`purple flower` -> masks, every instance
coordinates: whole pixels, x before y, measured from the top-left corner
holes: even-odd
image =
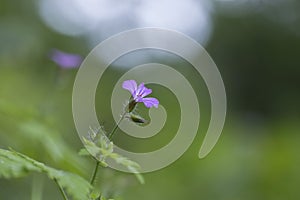
[[[145,98],[144,97],[152,93],[152,90],[148,88],[145,87],[143,81],[138,87],[135,80],[127,80],[123,82],[122,86],[124,89],[129,90],[132,95],[133,100],[135,103],[142,102],[143,102],[146,107],[149,108],[154,107],[158,108],[159,102],[156,98],[151,97]]]
[[[62,68],[66,69],[75,68],[79,67],[83,60],[81,56],[76,54],[72,54],[63,52],[59,50],[54,49],[51,53],[50,56],[51,60],[53,61]]]

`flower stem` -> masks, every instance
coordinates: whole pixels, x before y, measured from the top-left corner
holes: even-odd
[[[124,118],[126,113],[125,111],[121,116],[121,117],[114,127],[110,134],[108,136],[109,140],[113,140],[112,139],[115,133],[119,126],[119,125]]]
[[[91,179],[90,184],[93,185],[96,178],[96,177],[98,170],[100,162],[97,160],[96,161],[96,165],[94,169],[93,175]]]
[[[125,111],[121,116],[121,117],[114,127],[112,131],[108,135],[109,140],[113,140],[112,139],[115,133],[118,128],[119,125],[124,118],[126,113]],[[90,184],[93,185],[97,175],[100,162],[97,159],[96,161],[96,165],[91,179]]]
[[[68,200],[67,196],[63,189],[58,182],[56,178],[53,179],[54,181],[57,185],[64,199],[64,200]]]

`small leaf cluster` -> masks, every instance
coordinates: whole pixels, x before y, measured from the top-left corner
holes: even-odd
[[[83,137],[83,142],[85,146],[85,149],[80,149],[82,150],[78,153],[81,155],[93,155],[100,163],[103,167],[107,167],[108,163],[106,162],[108,158],[113,160],[117,163],[127,168],[129,172],[133,173],[137,178],[140,183],[143,184],[145,183],[143,176],[139,173],[140,167],[137,163],[117,153],[115,153],[113,148],[114,146],[113,142],[109,140],[104,131],[101,131],[101,129],[96,130],[98,131],[94,131],[92,130],[91,132],[88,136],[88,138]]]

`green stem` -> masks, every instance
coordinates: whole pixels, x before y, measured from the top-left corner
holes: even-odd
[[[116,124],[111,132],[108,136],[109,140],[113,140],[112,139],[115,133],[119,126],[119,125],[124,118],[126,113],[127,112],[124,112],[119,120]],[[100,162],[97,159],[96,161],[96,164],[92,177],[90,182],[92,186],[93,185],[97,175]]]
[[[124,118],[126,113],[125,111],[121,116],[121,117],[114,127],[110,134],[108,136],[109,140],[113,140],[112,139],[115,133],[119,126],[119,125]]]
[[[57,185],[64,199],[64,200],[68,200],[67,196],[64,191],[63,189],[59,184],[57,180],[57,179],[54,178],[54,181]]]
[[[100,162],[97,160],[96,161],[96,165],[94,170],[93,175],[91,179],[90,184],[93,185],[97,174]]]
[[[130,98],[129,101],[128,106],[127,104],[122,115],[121,116],[121,117],[114,127],[110,134],[108,135],[108,139],[111,141],[116,131],[119,126],[119,125],[124,118],[127,113],[130,112],[132,111],[130,111],[126,110],[130,108],[127,108],[130,106],[130,102],[132,102]]]

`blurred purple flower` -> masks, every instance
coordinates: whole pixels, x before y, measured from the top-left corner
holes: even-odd
[[[145,87],[143,81],[138,87],[135,80],[127,80],[123,82],[122,87],[127,90],[132,94],[132,99],[133,97],[134,102],[138,103],[139,102],[143,102],[146,107],[149,108],[153,107],[153,106],[157,108],[159,104],[159,101],[155,98],[151,97],[145,98],[144,97],[152,93],[152,90],[148,88]]]
[[[80,55],[67,53],[61,51],[56,49],[54,49],[50,54],[50,59],[53,61],[62,68],[64,69],[68,69],[75,68],[79,67],[83,60],[83,59]]]

